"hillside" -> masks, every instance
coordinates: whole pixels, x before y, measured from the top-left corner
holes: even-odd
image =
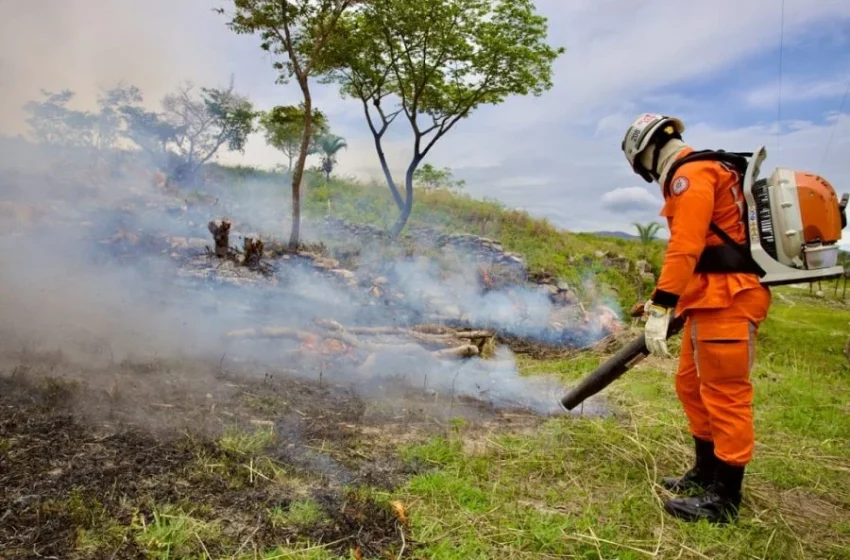
[[[646,260],[649,266],[642,270],[648,273],[659,268],[664,245],[662,241],[654,241],[645,250],[637,240],[618,237],[604,237],[596,233],[571,233],[559,229],[544,219],[535,219],[523,211],[512,210],[492,199],[475,199],[467,195],[443,190],[429,191],[416,189],[416,200],[409,224],[404,233],[423,228],[472,234],[498,241],[506,251],[522,255],[531,278],[550,276],[569,284],[581,293],[591,284],[600,290],[603,297],[613,297],[623,309],[630,306],[638,300],[638,293],[642,288],[644,296],[653,285],[652,276],[641,277],[636,262]],[[387,186],[332,178],[328,182],[313,173],[304,192],[303,204],[308,217],[321,218],[328,215],[352,222],[370,224],[383,229],[390,228],[397,215]],[[273,192],[288,179],[264,174],[261,178],[243,169],[215,167],[215,183],[226,182],[234,191]],[[285,197],[280,197],[280,222],[288,226]],[[628,270],[607,264],[621,260],[630,262]]]
[[[0,557],[117,558],[360,559],[583,558],[847,558],[850,540],[850,364],[842,353],[850,328],[850,306],[839,284],[777,288],[771,314],[761,330],[754,369],[757,450],[746,479],[743,516],[735,526],[685,525],[664,515],[658,477],[683,472],[691,463],[689,436],[672,381],[677,360],[648,358],[571,415],[551,410],[562,394],[640,330],[624,313],[651,290],[664,244],[569,232],[495,203],[441,191],[420,192],[404,238],[390,242],[378,235],[396,216],[387,188],[310,174],[305,187],[304,249],[296,254],[280,246],[288,231],[286,178],[250,169],[210,166],[203,187],[173,190],[144,175],[98,175],[90,169],[0,175],[4,257],[3,325],[0,331]],[[574,308],[589,316],[611,307],[623,322],[609,336],[591,327]],[[221,232],[223,220],[232,220],[230,247],[215,257],[212,231]],[[444,318],[455,306],[473,322],[434,321],[433,302]],[[250,241],[262,240],[260,264],[249,266],[246,259]],[[551,310],[560,313],[556,327],[530,328]],[[674,337],[670,349],[677,355],[681,337]]]

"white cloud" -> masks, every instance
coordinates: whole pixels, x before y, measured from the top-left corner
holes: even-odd
[[[650,200],[655,185],[644,186],[645,198],[619,149],[622,133],[635,114],[647,110],[671,112],[686,118],[686,139],[696,147],[750,151],[763,142],[770,151],[767,166],[781,165],[818,170],[838,188],[850,184],[850,171],[843,156],[850,151],[850,119],[846,117],[838,124],[828,153],[824,156],[832,127],[796,119],[777,150],[774,123],[721,129],[711,118],[711,111],[724,111],[722,104],[697,104],[677,91],[677,85],[712,76],[713,72],[779,45],[780,6],[772,0],[719,0],[710,4],[683,4],[676,0],[637,3],[632,0],[537,0],[538,8],[550,18],[551,41],[568,49],[555,66],[555,89],[540,98],[511,99],[499,107],[483,107],[448,133],[428,156],[430,164],[452,167],[472,195],[493,197],[551,219],[558,226],[574,230],[631,229],[630,222],[657,220],[661,199]],[[0,2],[0,131],[23,132],[25,125],[20,106],[42,88],[78,90],[81,103],[91,105],[98,89],[124,79],[142,88],[151,105],[185,78],[204,85],[224,84],[234,73],[237,87],[262,107],[297,102],[300,94],[296,85],[277,86],[269,58],[260,50],[258,37],[236,35],[225,27],[225,20],[211,9],[226,2],[149,0],[92,3],[88,0],[41,0],[37,2]],[[346,138],[350,147],[339,154],[338,173],[382,180],[382,174],[360,102],[339,99],[336,87],[313,87],[316,104],[329,115],[335,131]],[[845,0],[785,0],[785,43],[787,47],[816,31],[835,39],[835,23],[850,21],[850,3]],[[401,178],[412,148],[406,122],[399,118],[383,146],[395,174]],[[255,135],[244,154],[224,154],[222,161],[269,166],[284,159]],[[783,87],[783,97],[806,101],[832,92],[837,85],[825,78],[822,85],[802,87],[789,78]],[[768,85],[744,94],[751,100],[775,104]],[[616,199],[635,195],[639,206],[627,215],[617,210]]]
[[[601,198],[601,202],[603,207],[614,212],[621,213],[627,213],[644,212],[659,208],[662,203],[662,199],[645,188],[640,186],[632,186],[618,188],[604,193]]]
[[[782,103],[819,100],[843,96],[849,85],[846,78],[816,81],[803,78],[793,78],[788,79],[784,78],[781,88]],[[780,87],[778,83],[766,84],[750,91],[744,97],[747,104],[752,107],[761,108],[774,108],[779,101]]]

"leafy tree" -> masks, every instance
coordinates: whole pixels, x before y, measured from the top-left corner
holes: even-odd
[[[91,149],[96,146],[98,116],[92,113],[70,109],[68,105],[75,95],[73,91],[66,89],[57,92],[41,90],[44,99],[40,101],[31,101],[25,104],[23,109],[31,114],[27,119],[31,133],[36,141],[42,144],[56,148],[62,148],[66,147]]]
[[[123,113],[124,108],[130,109],[137,108],[137,104],[143,101],[142,91],[134,85],[127,86],[120,84],[108,90],[98,97],[98,105],[100,109],[97,126],[97,148],[101,151],[112,149],[123,132],[122,127],[127,126]]]
[[[332,134],[323,134],[318,138],[319,150],[322,155],[322,169],[325,174],[327,180],[328,180],[336,162],[336,155],[342,148],[347,148],[347,144],[343,137]]]
[[[277,106],[260,115],[259,122],[265,133],[265,137],[268,144],[283,152],[288,159],[288,171],[293,171],[293,160],[300,152],[304,129],[304,107],[303,103],[299,106]],[[318,137],[328,132],[327,118],[322,112],[314,109],[311,119],[312,124],[311,128],[310,143],[308,147],[308,155],[319,152]]]
[[[170,132],[174,132],[173,143],[182,160],[182,164],[176,171],[176,179],[191,182],[200,167],[217,154],[221,147],[227,145],[229,150],[243,152],[248,137],[254,130],[254,122],[257,115],[251,102],[245,97],[234,92],[233,80],[227,89],[202,88],[199,96],[192,96],[193,85],[189,84],[180,87],[176,93],[166,95],[162,101],[164,112],[163,118],[171,127]]]
[[[137,145],[150,159],[153,164],[160,168],[165,168],[169,159],[169,152],[168,147],[170,143],[176,141],[179,130],[176,126],[165,120],[160,113],[146,111],[138,106],[123,106],[118,108],[126,127],[123,135]]]
[[[287,83],[291,77],[295,77],[303,96],[304,125],[298,159],[292,174],[292,228],[289,243],[293,249],[298,248],[300,232],[300,186],[312,136],[312,99],[309,86],[309,78],[315,75],[329,39],[337,32],[337,24],[344,11],[354,4],[357,0],[233,0],[235,11],[227,25],[238,34],[260,34],[262,50],[284,58],[274,62],[274,66],[279,72],[278,83]]]
[[[414,172],[414,183],[427,190],[442,189],[452,190],[457,189],[462,189],[465,185],[465,180],[454,180],[452,171],[446,167],[439,169],[435,168],[431,163],[424,164]]]
[[[552,63],[565,49],[549,47],[545,42],[547,30],[546,18],[536,14],[532,0],[370,0],[345,14],[340,26],[344,31],[333,36],[323,62],[326,81],[339,83],[343,95],[361,99],[388,185],[401,212],[392,232],[395,236],[403,229],[412,210],[414,173],[433,146],[459,121],[468,116],[480,105],[498,105],[511,95],[540,95],[551,87]],[[399,114],[404,114],[413,132],[413,155],[405,175],[405,198],[401,196],[386,162],[381,145],[383,134]],[[384,107],[389,98],[399,99],[395,107]]]
[[[648,249],[652,242],[656,239],[658,231],[664,226],[656,222],[651,222],[645,225],[637,223],[633,223],[637,230],[643,249],[643,258],[646,259],[648,254]]]

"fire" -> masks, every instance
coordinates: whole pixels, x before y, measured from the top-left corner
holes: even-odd
[[[301,344],[301,349],[318,354],[330,355],[352,354],[354,349],[340,340],[333,338],[324,338],[309,332],[304,337]]]

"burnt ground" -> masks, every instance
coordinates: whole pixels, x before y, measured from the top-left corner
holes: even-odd
[[[149,363],[128,362],[84,370],[66,363],[58,353],[19,355],[14,365],[8,361],[0,372],[0,558],[160,558],[253,555],[278,545],[301,543],[327,546],[332,552],[369,558],[411,557],[417,546],[405,532],[404,516],[376,491],[391,490],[428,466],[402,461],[397,447],[446,430],[449,416],[463,416],[471,426],[531,426],[540,420],[528,414],[497,412],[478,402],[404,390],[383,389],[381,400],[368,400],[347,388],[275,374],[251,375],[226,371],[221,364],[156,361]],[[296,518],[289,510],[303,510],[312,514]]]

